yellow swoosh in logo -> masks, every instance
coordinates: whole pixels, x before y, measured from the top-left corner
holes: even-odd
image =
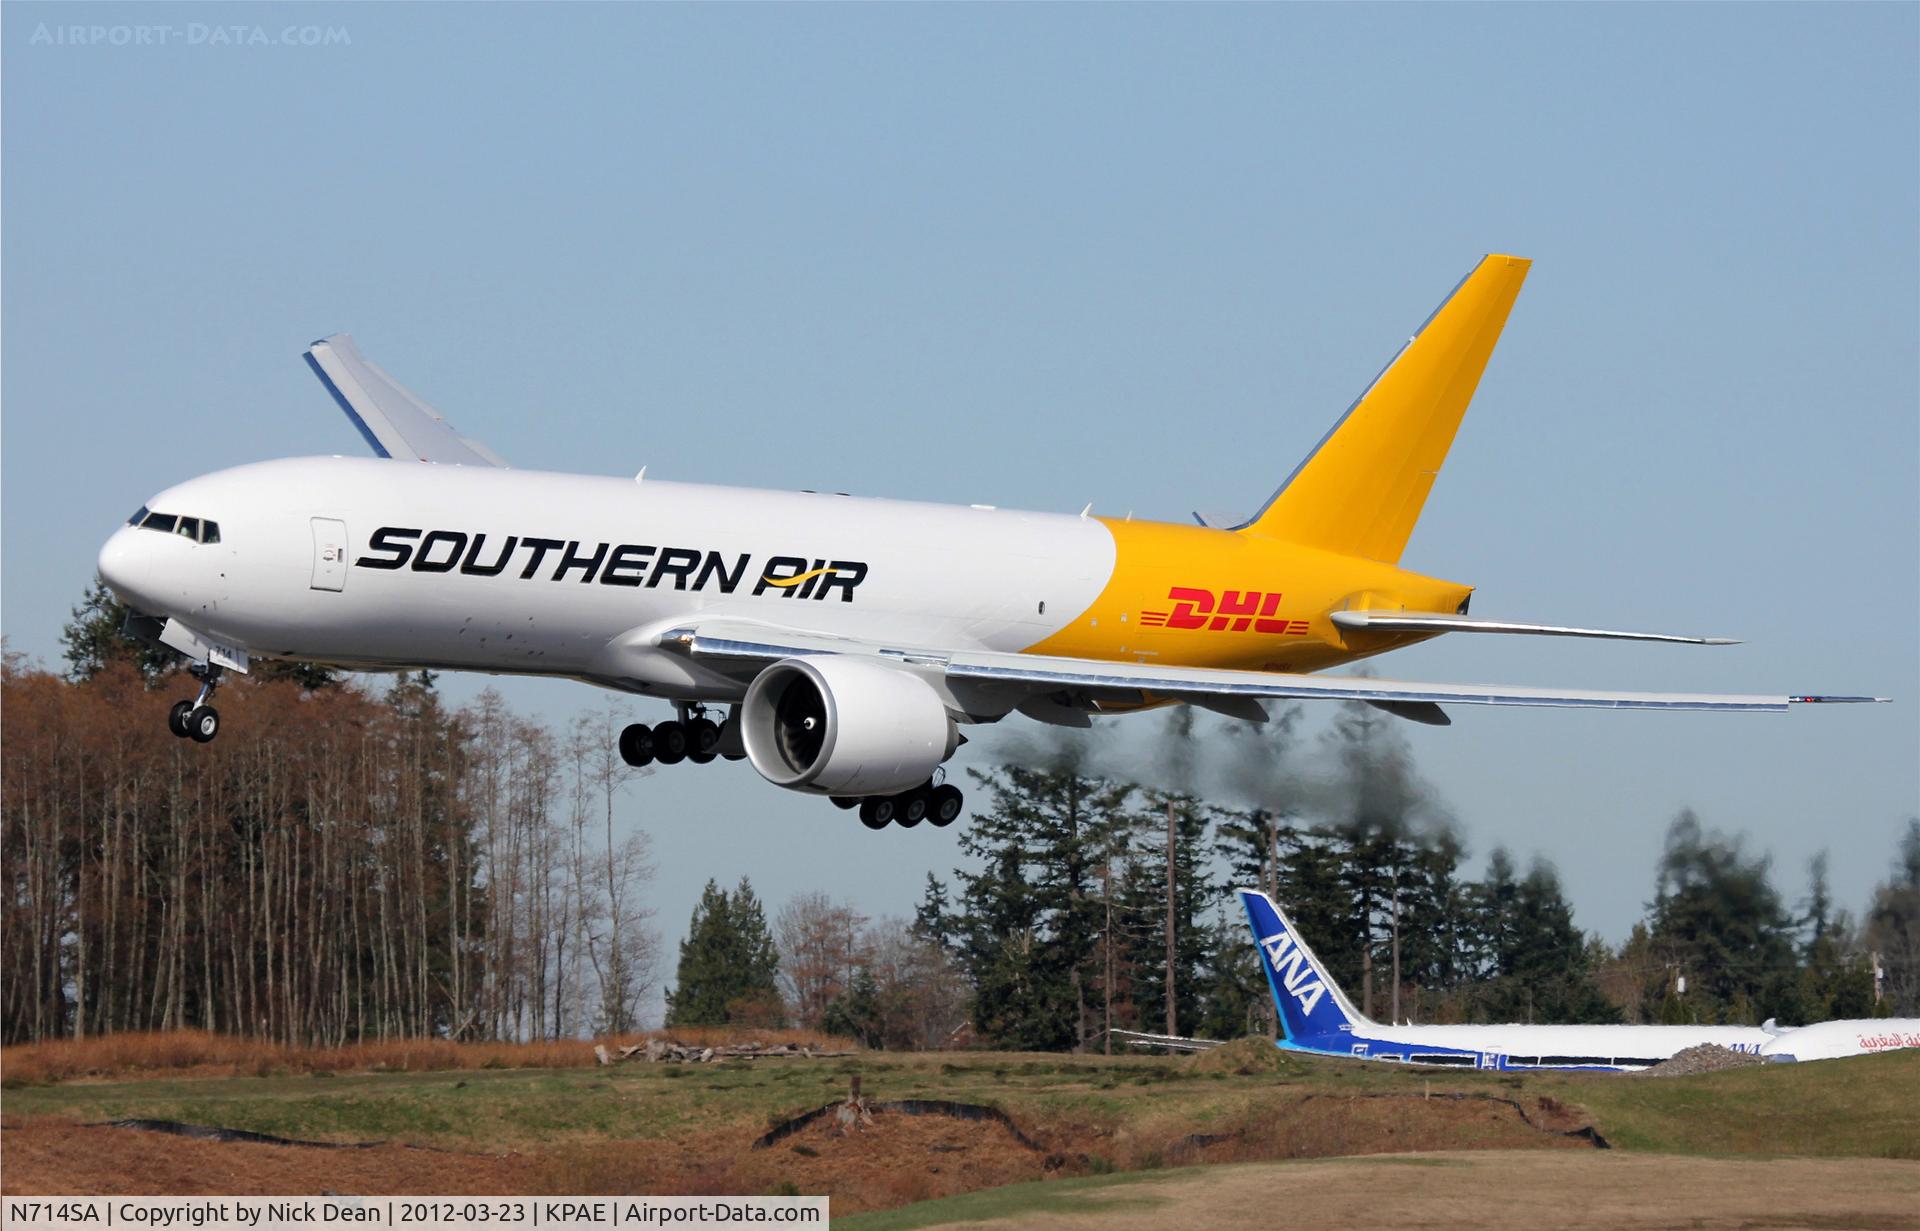
[[[789,588],[803,583],[815,577],[837,573],[837,567],[827,567],[808,571],[789,578],[781,579],[765,576],[761,579],[763,583],[780,588]]]

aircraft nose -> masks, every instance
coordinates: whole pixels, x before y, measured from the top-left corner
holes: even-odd
[[[132,527],[123,527],[110,536],[102,548],[97,561],[98,574],[121,601],[138,610],[151,613],[157,610],[152,583],[152,562],[140,539],[140,531]]]

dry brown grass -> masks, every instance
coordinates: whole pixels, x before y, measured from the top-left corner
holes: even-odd
[[[196,1030],[126,1033],[0,1048],[0,1079],[10,1086],[47,1084],[77,1079],[131,1079],[186,1076],[263,1076],[288,1073],[411,1072],[480,1069],[587,1067],[595,1064],[594,1041],[547,1041],[524,1043],[462,1043],[433,1039],[403,1039],[323,1047],[304,1047]],[[611,1048],[661,1038],[701,1047],[755,1042],[811,1044],[830,1050],[859,1050],[854,1041],[816,1032],[722,1027],[697,1027],[597,1039]]]

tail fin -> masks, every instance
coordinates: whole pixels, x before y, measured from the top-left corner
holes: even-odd
[[[1355,1009],[1271,898],[1256,890],[1240,889],[1235,891],[1244,907],[1287,1041],[1346,1050],[1341,1039],[1344,1031],[1374,1024]]]
[[[1468,274],[1253,519],[1238,530],[1391,564],[1399,560],[1532,262],[1524,258],[1489,254]]]

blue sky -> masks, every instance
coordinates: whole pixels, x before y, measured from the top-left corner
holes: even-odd
[[[49,6],[4,8],[4,627],[11,646],[48,659],[105,534],[152,491],[191,475],[256,458],[363,448],[298,359],[305,342],[336,330],[517,466],[866,493],[1167,518],[1255,507],[1482,252],[1515,251],[1537,262],[1406,559],[1412,568],[1477,584],[1476,614],[1742,636],[1730,650],[1456,638],[1381,663],[1392,677],[1649,688],[1894,693],[1897,705],[1753,717],[1461,711],[1453,728],[1408,732],[1478,855],[1499,841],[1558,863],[1584,923],[1618,939],[1641,910],[1666,823],[1685,804],[1772,854],[1790,898],[1824,846],[1841,900],[1860,906],[1920,799],[1920,353],[1920,10],[1912,6]],[[663,926],[676,935],[703,880],[750,874],[771,900],[819,887],[881,914],[908,910],[926,869],[954,865],[953,834],[866,833],[841,812],[776,791],[741,765],[661,772],[627,791],[626,814],[656,836]],[[581,685],[510,683],[513,702],[558,720],[601,699]]]

